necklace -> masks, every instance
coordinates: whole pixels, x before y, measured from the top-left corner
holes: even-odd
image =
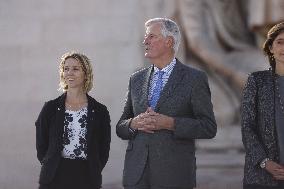
[[[81,102],[69,104],[68,102],[65,102],[65,104],[67,108],[67,109],[74,110],[78,110],[86,106],[87,104],[87,102],[85,101]]]
[[[284,106],[280,93],[279,85],[277,76],[276,78],[275,76],[275,82],[276,94],[279,99],[280,105],[281,110],[284,115]]]

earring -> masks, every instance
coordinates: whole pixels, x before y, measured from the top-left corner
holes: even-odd
[[[275,59],[274,54],[270,55],[270,57],[273,61]]]

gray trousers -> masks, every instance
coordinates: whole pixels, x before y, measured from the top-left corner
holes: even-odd
[[[141,178],[137,184],[133,186],[124,186],[124,189],[194,189],[192,188],[182,188],[172,187],[156,186],[151,183],[150,175],[149,171],[150,172],[149,166],[148,162],[147,162],[142,175]]]

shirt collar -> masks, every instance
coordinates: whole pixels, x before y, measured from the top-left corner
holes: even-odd
[[[176,58],[174,58],[171,62],[170,64],[169,64],[161,70],[157,67],[155,65],[154,68],[154,74],[156,74],[159,72],[157,71],[162,71],[166,73],[164,74],[170,75],[170,74],[172,71],[176,63]]]

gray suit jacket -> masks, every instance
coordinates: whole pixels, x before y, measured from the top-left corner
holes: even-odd
[[[116,127],[117,134],[121,139],[129,140],[126,152],[125,159],[123,177],[123,182],[124,186],[135,185],[141,177],[146,163],[149,163],[153,185],[168,187],[195,187],[196,176],[195,144],[194,139],[204,139],[213,138],[216,134],[217,128],[212,107],[210,90],[208,85],[207,76],[202,72],[184,65],[177,60],[176,64],[167,83],[162,91],[155,110],[157,112],[174,118],[174,131],[164,130],[157,131],[153,134],[149,134],[144,132],[139,132],[135,135],[129,131],[129,126],[131,119],[141,113],[145,112],[148,106],[148,92],[150,77],[153,69],[153,65],[135,73],[131,76],[124,111]]]

